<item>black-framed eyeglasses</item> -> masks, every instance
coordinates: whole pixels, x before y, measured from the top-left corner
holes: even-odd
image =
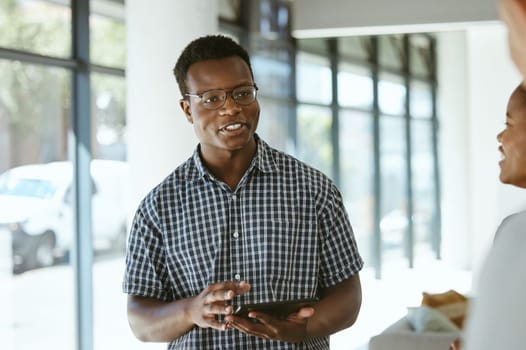
[[[185,93],[185,96],[195,97],[200,99],[201,104],[207,109],[213,110],[221,108],[225,103],[228,96],[230,95],[237,105],[244,106],[249,105],[255,101],[258,89],[257,84],[252,85],[241,86],[229,91],[221,89],[211,90],[199,94],[195,93]]]

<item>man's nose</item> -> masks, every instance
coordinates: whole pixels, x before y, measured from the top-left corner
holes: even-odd
[[[232,94],[233,93],[227,93],[227,94],[224,105],[223,105],[222,109],[233,110],[240,110],[241,108],[237,103],[234,98]]]

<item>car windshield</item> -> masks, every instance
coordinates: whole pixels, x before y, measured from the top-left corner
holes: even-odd
[[[52,197],[56,190],[54,185],[49,181],[40,179],[26,178],[15,178],[7,175],[0,177],[0,195],[22,196],[43,199]]]

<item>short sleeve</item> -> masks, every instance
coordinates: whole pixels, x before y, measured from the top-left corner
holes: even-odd
[[[133,221],[128,242],[128,248],[126,256],[126,262],[125,273],[123,281],[123,292],[128,294],[154,298],[166,301],[171,301],[173,297],[169,287],[165,261],[165,252],[163,246],[163,236],[159,228],[157,216],[151,205],[149,207],[147,201],[143,201],[141,205],[137,211]]]
[[[351,277],[360,271],[363,267],[363,261],[359,253],[353,230],[343,203],[342,196],[334,184],[330,185],[325,204],[323,205],[320,223],[323,240],[322,247],[320,285],[325,288],[332,286],[342,281]]]

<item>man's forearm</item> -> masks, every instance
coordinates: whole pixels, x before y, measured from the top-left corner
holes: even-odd
[[[136,296],[128,296],[128,318],[130,326],[134,334],[139,340],[147,342],[169,342],[187,333],[194,325],[189,316],[187,311],[189,307],[190,300],[186,299],[175,301],[169,303],[149,298],[145,298]]]
[[[350,327],[356,321],[361,305],[361,288],[359,276],[358,274],[349,279],[329,288],[324,292],[320,301],[315,307],[315,314],[309,319],[307,327],[307,333],[309,338],[313,338],[327,336],[343,329]]]

